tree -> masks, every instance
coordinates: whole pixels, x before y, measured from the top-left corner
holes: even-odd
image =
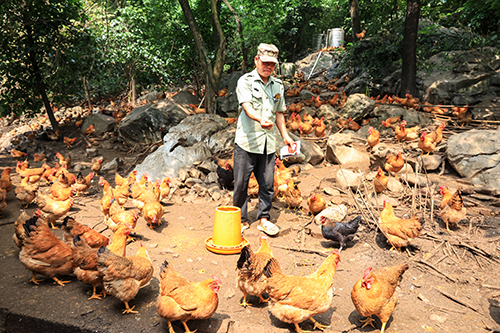
[[[358,34],[361,32],[360,23],[360,19],[358,5],[358,0],[349,0],[350,6],[351,26],[352,32],[352,36],[353,40],[357,40],[356,34]]]
[[[218,38],[218,45],[216,49],[215,63],[213,65],[201,33],[193,14],[190,6],[187,0],[179,0],[182,9],[187,22],[194,38],[195,45],[198,52],[202,68],[204,71],[207,78],[206,81],[206,103],[208,112],[212,114],[212,109],[215,99],[215,94],[219,89],[221,77],[224,68],[226,40],[223,33],[219,17],[219,13],[217,4],[219,0],[210,0],[211,8],[211,14],[214,31]]]
[[[23,0],[4,0],[0,6],[0,32],[2,36],[0,53],[2,60],[0,64],[1,89],[0,100],[0,113],[5,116],[11,113],[28,115],[38,113],[43,104],[54,130],[59,129],[50,104],[49,98],[53,98],[58,95],[64,95],[64,90],[68,88],[61,76],[65,73],[72,70],[71,56],[76,54],[71,50],[79,36],[80,29],[76,26],[83,17],[80,0],[53,0],[43,1]]]
[[[401,97],[408,93],[416,97],[417,97],[418,93],[416,86],[417,58],[417,41],[418,25],[420,13],[420,0],[408,0],[407,3],[406,19],[403,37],[402,50],[402,67],[401,90]]]

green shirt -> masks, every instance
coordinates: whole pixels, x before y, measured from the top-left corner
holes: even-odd
[[[236,91],[239,105],[245,102],[251,102],[254,109],[260,116],[274,123],[276,120],[276,112],[286,112],[286,107],[284,97],[284,87],[281,80],[270,76],[267,85],[262,81],[256,69],[251,72],[244,75],[239,79]],[[235,143],[244,150],[251,153],[268,154],[276,152],[276,124],[270,130],[266,130],[261,127],[259,122],[253,120],[247,116],[246,112],[242,110],[238,118],[236,134],[235,135]],[[267,140],[267,152],[263,151]]]

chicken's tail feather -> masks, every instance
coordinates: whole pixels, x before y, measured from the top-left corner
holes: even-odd
[[[38,219],[37,217],[31,217],[31,218],[27,220],[23,226],[24,229],[27,236],[29,237],[31,232],[33,231]]]
[[[281,269],[279,264],[277,260],[275,258],[271,258],[267,264],[264,268],[264,275],[268,278],[272,277],[275,273],[281,273]]]
[[[160,268],[160,272],[162,272],[167,268],[169,267],[169,264],[165,259]]]
[[[246,245],[246,246],[242,248],[239,259],[238,259],[237,263],[237,267],[238,269],[242,269],[245,263],[246,262],[250,259],[251,255],[251,252],[250,245]]]

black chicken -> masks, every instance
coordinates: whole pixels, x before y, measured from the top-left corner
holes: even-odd
[[[233,170],[230,164],[226,163],[224,166],[224,168],[218,165],[217,166],[217,172],[218,178],[217,180],[222,189],[231,189],[233,185],[234,177]]]
[[[340,243],[340,249],[346,247],[346,243],[354,238],[354,235],[358,229],[361,216],[358,216],[352,220],[348,222],[339,222],[335,223],[331,221],[326,216],[321,216],[320,218],[322,233],[323,237],[329,240],[336,241]]]

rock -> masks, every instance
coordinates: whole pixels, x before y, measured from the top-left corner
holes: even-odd
[[[110,116],[105,115],[101,113],[93,114],[85,118],[84,122],[81,128],[82,132],[86,130],[90,125],[94,125],[95,129],[94,135],[100,136],[109,131],[113,131],[116,124],[116,122],[114,118]]]
[[[215,172],[217,168],[217,165],[210,159],[202,162],[198,167],[199,170],[207,174],[211,172]]]
[[[296,62],[295,64],[297,68],[297,72],[303,72],[306,78],[310,75],[314,65],[314,73],[312,73],[311,78],[317,73],[323,72],[329,68],[332,64],[333,55],[329,53],[322,52],[321,55],[317,52],[311,54],[304,58]],[[318,56],[320,56],[319,60],[317,62]],[[303,89],[301,93],[307,90]]]
[[[348,189],[350,186],[354,192],[356,190],[362,183],[362,174],[357,172],[356,173],[349,170],[341,169],[336,173],[336,183],[338,187],[344,190]]]
[[[354,148],[347,146],[353,142],[354,135],[350,133],[337,133],[330,136],[327,142],[326,152],[325,157],[327,162],[339,164],[343,166],[357,166],[358,169],[360,166],[367,167],[370,163],[370,157],[367,152],[358,150]]]
[[[383,104],[374,108],[373,113],[378,119],[381,124],[381,121],[391,117],[396,117],[403,114],[403,118],[407,123],[407,128],[418,125],[422,127],[432,124],[430,116],[425,113],[416,111],[411,109],[406,109],[400,106],[393,104]],[[376,126],[380,128],[381,125]]]
[[[416,182],[419,187],[423,187],[432,185],[430,182],[428,185],[427,181],[426,177],[422,176],[419,175],[418,177],[414,174],[407,174],[401,176],[401,181],[407,181],[411,186],[415,186]]]
[[[240,71],[236,71],[229,74],[223,73],[221,77],[220,88],[228,87],[227,96],[223,97],[217,97],[215,107],[217,112],[225,117],[229,117],[231,113],[237,113],[239,106],[237,99],[236,92],[235,94],[238,79],[244,74]]]
[[[178,174],[178,178],[183,182],[189,177],[189,173],[186,170],[182,169],[180,169]]]
[[[73,169],[75,172],[79,172],[87,168],[86,167],[86,166],[82,164],[76,164],[73,168]]]
[[[203,174],[200,170],[193,168],[189,169],[187,171],[190,176],[194,178],[201,179],[203,175]]]
[[[347,207],[343,204],[339,204],[341,205],[333,205],[326,208],[315,216],[314,220],[317,225],[321,224],[320,221],[320,216],[324,216],[328,218],[333,222],[340,222],[344,219],[347,214]]]
[[[142,101],[146,101],[148,103],[152,103],[163,97],[164,97],[164,93],[156,92],[158,91],[155,91],[151,92],[139,97],[137,100],[138,105],[142,104]]]
[[[355,119],[359,119],[365,117],[372,112],[375,107],[375,100],[373,100],[364,94],[353,94],[348,96],[347,100],[343,108],[339,111],[340,115],[346,119],[350,118]]]
[[[446,154],[449,162],[462,177],[469,178],[474,185],[482,186],[500,191],[500,130],[474,130],[463,133],[452,135],[448,140]]]
[[[387,177],[389,178],[387,186],[390,192],[397,194],[402,192],[404,189],[404,187],[399,180],[393,177]]]
[[[423,155],[422,158],[423,163],[426,169],[426,170],[431,171],[436,170],[441,166],[443,158],[441,155],[437,155],[433,154],[434,155]]]
[[[96,157],[98,153],[98,150],[95,148],[88,148],[87,147],[86,152],[87,157]]]
[[[210,150],[214,155],[220,152],[232,150],[234,147],[235,134],[236,130],[236,124],[227,127],[213,134],[208,140],[207,144]]]
[[[188,188],[192,188],[195,184],[202,184],[202,181],[200,179],[189,177],[184,182],[184,183]]]
[[[206,184],[215,183],[217,182],[218,177],[216,172],[211,172],[206,176],[205,180],[204,180]]]
[[[394,207],[395,207],[399,206],[399,202],[393,198],[391,197],[389,197],[383,193],[381,193],[375,196],[372,195],[370,199],[370,201],[371,205],[377,208],[383,208],[384,202],[385,200],[389,200],[389,203]]]
[[[118,168],[123,164],[120,158],[116,158],[111,161],[102,165],[101,170],[103,172],[110,172],[114,173],[117,172]]]

